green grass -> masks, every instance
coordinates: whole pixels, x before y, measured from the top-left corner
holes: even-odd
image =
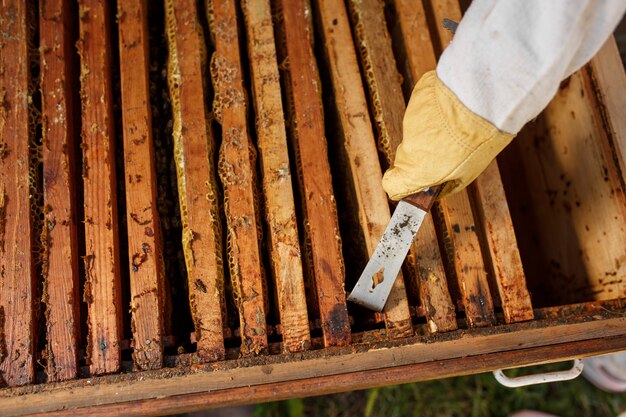
[[[621,412],[626,411],[626,394],[610,394],[600,390],[585,380],[582,376],[572,381],[540,385],[514,389],[505,388],[496,381],[491,373],[395,386],[316,397],[256,405],[254,417],[303,417],[307,416],[334,417],[362,416],[369,417],[434,417],[453,416],[490,417],[507,416],[518,410],[531,409],[554,414],[561,417],[579,416],[596,417],[615,417]],[[506,371],[511,376],[537,371],[536,367],[528,370]],[[542,366],[539,370],[554,369],[557,364],[547,368]]]

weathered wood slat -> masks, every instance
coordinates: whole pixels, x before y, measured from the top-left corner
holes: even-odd
[[[477,327],[495,324],[496,320],[493,307],[493,303],[482,257],[475,224],[471,215],[470,201],[467,195],[460,192],[446,198],[445,203],[439,204],[441,234],[446,246],[446,253],[449,268],[448,273],[457,280],[462,304],[464,308],[467,321],[470,326]]]
[[[327,152],[321,96],[321,87],[317,72],[316,62],[312,49],[312,34],[307,16],[311,14],[304,0],[281,0],[287,53],[290,72],[288,83],[293,106],[293,117],[295,126],[294,148],[297,155],[303,205],[305,228],[309,240],[325,346],[347,345],[350,341],[350,327],[345,299],[344,283],[345,279],[335,200],[333,192]]]
[[[363,235],[368,256],[372,255],[390,219],[390,213],[385,192],[382,187],[382,174],[367,104],[346,8],[343,0],[324,0],[317,3],[330,71],[333,93],[344,148],[348,159],[347,163],[357,201],[358,216]],[[401,271],[395,282],[384,309],[386,327],[391,338],[405,337],[412,335],[412,325],[403,277]]]
[[[292,164],[291,169],[291,175],[295,177],[293,190],[296,210],[299,234],[305,291],[305,297],[307,301],[307,310],[311,328],[321,326],[317,289],[317,285],[314,272],[311,240],[306,227],[306,213],[304,205],[305,200],[302,191],[304,187],[301,172],[301,162],[298,158],[298,148],[296,144],[297,130],[295,116],[294,98],[291,88],[288,53],[287,52],[285,27],[281,1],[275,0],[270,0],[276,45],[276,49],[283,102],[285,109],[285,123],[289,157]],[[312,20],[307,16],[308,22],[312,26]]]
[[[45,311],[47,344],[46,351],[46,370],[48,381],[59,381],[75,378],[77,374],[80,323],[79,318],[79,287],[77,227],[76,216],[76,164],[75,153],[77,132],[74,127],[76,115],[74,111],[72,62],[75,51],[70,31],[72,18],[68,1],[40,3],[40,65],[42,101],[42,140],[43,188],[45,215],[42,240],[44,244],[45,264],[43,269],[46,307]]]
[[[493,161],[488,167],[475,181],[470,187],[474,198],[473,210],[478,226],[483,231],[480,235],[483,253],[488,259],[486,263],[490,276],[497,286],[505,321],[509,323],[534,319],[531,300],[526,285],[526,280],[505,193],[502,184],[496,161]]]
[[[248,38],[248,47],[256,121],[256,130],[262,179],[266,221],[268,228],[272,275],[277,289],[279,310],[284,350],[292,352],[304,350],[310,346],[310,335],[303,274],[290,167],[274,34],[269,0],[249,1],[242,4]]]
[[[293,355],[286,356],[276,355],[273,362],[265,360],[244,367],[234,366],[228,369],[188,369],[150,371],[143,373],[93,378],[90,385],[80,381],[67,382],[53,390],[42,387],[32,387],[33,395],[16,395],[15,391],[0,392],[0,403],[6,411],[34,412],[54,409],[92,406],[147,399],[153,401],[168,396],[173,402],[185,394],[209,392],[217,393],[245,386],[250,397],[264,385],[289,381],[296,386],[304,379],[343,375],[354,380],[355,372],[366,371],[365,378],[370,380],[376,369],[391,371],[396,366],[436,364],[435,368],[443,368],[448,361],[458,359],[474,372],[489,371],[492,367],[476,360],[482,355],[494,354],[508,359],[497,366],[508,367],[529,362],[525,354],[541,348],[546,356],[535,357],[531,362],[568,357],[582,353],[575,349],[588,340],[593,353],[610,352],[623,348],[626,325],[623,306],[607,311],[601,309],[575,316],[572,322],[566,320],[520,323],[486,329],[474,329],[470,332],[457,332],[434,343],[426,343],[430,337],[417,337],[409,343],[375,345],[371,348],[353,346],[333,349],[326,356],[313,351],[301,353],[297,362],[292,360]],[[610,343],[614,337],[619,338],[619,345]],[[432,378],[442,375],[434,370]]]
[[[500,159],[508,187],[516,192],[509,194],[510,204],[515,213],[516,225],[521,228],[520,245],[531,291],[538,297],[540,305],[545,305],[555,299],[565,303],[583,301],[612,299],[626,296],[626,200],[614,146],[609,139],[609,128],[599,111],[600,105],[587,67],[563,82],[556,96],[538,119],[524,128]],[[517,180],[521,173],[524,181]]]
[[[626,76],[615,38],[611,36],[589,64],[593,81],[598,98],[599,110],[610,138],[615,148],[615,152],[622,174],[626,173],[626,120],[623,116],[622,110],[626,108],[626,94],[622,94],[626,89]]]
[[[122,118],[123,126],[124,159],[128,244],[128,254],[122,255],[129,257],[131,301],[130,305],[133,355],[136,367],[141,370],[161,368],[162,360],[164,270],[156,193],[156,180],[150,106],[149,101],[147,3],[143,0],[121,0],[117,2],[118,14]]]
[[[190,305],[195,328],[195,338],[197,345],[197,353],[201,360],[217,360],[224,358],[223,324],[222,311],[224,280],[220,223],[218,209],[216,175],[214,165],[214,139],[207,125],[207,112],[205,108],[204,69],[205,46],[199,23],[195,0],[179,1],[167,0],[165,4],[169,55],[168,68],[168,79],[173,115],[174,154],[176,162],[181,218],[183,225],[183,248],[188,274]]]
[[[459,0],[432,0],[424,4],[427,6],[427,16],[431,19],[429,23],[431,24],[431,34],[435,34],[432,40],[434,50],[437,57],[439,57],[452,40],[454,34],[449,30],[443,27],[443,19],[449,19],[455,22],[460,22],[462,15],[461,9],[459,4]]]
[[[424,310],[430,333],[451,331],[457,329],[456,310],[450,294],[444,266],[439,246],[436,240],[436,230],[432,216],[426,216],[414,241],[412,250],[415,255],[415,262],[407,265],[416,267],[415,273],[418,278],[420,302]]]
[[[82,120],[82,136],[84,200],[84,218],[86,253],[84,259],[86,277],[84,299],[88,306],[88,354],[93,374],[116,372],[120,366],[120,348],[122,311],[119,254],[114,138],[112,106],[113,102],[111,79],[111,47],[109,39],[110,19],[108,6],[103,0],[80,0],[79,5],[79,39],[77,45],[81,59],[80,68]]]
[[[230,277],[236,304],[239,312],[242,343],[241,350],[244,355],[266,352],[268,344],[267,340],[265,302],[266,292],[259,245],[261,237],[261,233],[256,205],[257,191],[255,169],[256,151],[249,135],[247,125],[246,94],[243,88],[241,58],[239,44],[237,11],[234,0],[212,0],[212,27],[215,44],[215,52],[211,59],[211,71],[215,92],[213,104],[213,113],[222,126],[222,141],[220,149],[218,170],[224,190],[224,206],[227,228],[227,253],[230,269]]]
[[[601,352],[608,353],[621,351],[626,343],[626,335],[547,346],[542,346],[521,350],[473,355],[469,357],[441,360],[335,375],[313,377],[298,380],[263,384],[256,386],[252,392],[249,387],[242,387],[180,395],[175,397],[150,398],[134,402],[94,406],[86,405],[82,408],[71,410],[73,416],[100,417],[115,417],[121,414],[128,416],[142,416],[159,413],[190,413],[211,408],[231,407],[269,401],[277,401],[316,395],[328,395],[333,393],[440,379],[486,372],[512,366],[519,367],[544,364],[597,355]],[[48,414],[52,416],[65,416],[67,411],[59,411]]]
[[[29,125],[30,113],[29,98],[30,66],[28,46],[30,36],[28,22],[28,5],[23,1],[8,1],[0,3],[1,28],[2,34],[0,53],[0,385],[16,386],[29,383],[34,381],[34,364],[33,357],[35,344],[34,306],[35,268],[31,250],[31,240],[33,236],[29,193],[30,159],[29,149],[34,133]]]
[[[397,21],[394,30],[394,38],[410,40],[409,42],[402,42],[396,50],[401,51],[401,56],[399,60],[405,67],[402,73],[404,77],[404,89],[409,97],[414,86],[424,73],[436,67],[436,57],[430,35],[423,3],[421,1],[407,0],[393,0],[393,5]]]
[[[405,110],[405,103],[402,94],[401,78],[397,72],[389,35],[387,31],[382,0],[351,0],[350,5],[363,68],[365,69],[365,79],[370,96],[370,101],[378,129],[378,143],[388,165],[392,165],[395,157],[395,152],[402,139],[402,121]],[[439,250],[432,216],[427,215],[422,224],[405,263],[410,274],[407,279],[416,279],[420,297],[431,331],[447,331],[457,329],[455,310],[448,289],[443,264]],[[411,23],[404,21],[399,25],[405,27]],[[412,45],[422,42],[408,42]]]

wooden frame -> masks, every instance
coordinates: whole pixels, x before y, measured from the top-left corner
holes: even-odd
[[[260,161],[266,217],[270,242],[271,274],[275,282],[285,350],[292,352],[309,349],[310,345],[310,332],[305,292],[303,271],[295,212],[295,205],[287,144],[286,129],[282,101],[276,48],[269,0],[259,0],[242,4],[248,37],[248,53],[250,57],[250,67],[256,123],[257,143]]]
[[[89,343],[87,348],[92,374],[118,372],[121,362],[122,312],[119,251],[115,156],[115,135],[114,131],[111,62],[111,46],[108,36],[111,26],[110,10],[103,2],[96,0],[80,0],[79,5],[79,38],[77,45],[81,59],[80,64],[82,122],[82,142],[83,168],[85,247],[84,265],[86,278],[83,300],[88,304]]]
[[[214,162],[215,141],[208,126],[207,111],[204,104],[204,91],[205,47],[195,1],[184,1],[166,0],[165,7],[169,54],[168,67],[168,84],[172,100],[174,146],[183,232],[183,249],[188,272],[189,300],[194,323],[198,356],[204,361],[223,359],[225,352],[223,333],[224,276],[222,255],[222,239],[217,198],[218,191],[215,177]]]
[[[30,34],[28,5],[23,1],[10,1],[0,4],[0,16],[4,16],[1,29],[11,31],[13,35],[1,40],[2,45],[0,57],[0,384],[12,386],[27,384],[34,381],[34,352],[36,344],[35,310],[35,277],[36,261],[32,252],[32,243],[37,238],[32,226],[34,222],[30,199],[31,164],[31,154],[34,143],[34,134],[31,115],[32,107],[28,102],[31,93],[30,54],[29,48]]]
[[[151,401],[159,401],[162,407],[173,407],[177,410],[185,409],[187,401],[199,408],[207,407],[194,401],[195,396],[200,395],[210,403],[225,405],[230,402],[239,404],[298,395],[308,395],[397,383],[451,376],[560,360],[626,349],[626,299],[612,303],[571,307],[572,312],[582,307],[587,311],[574,319],[548,319],[459,332],[410,338],[398,342],[327,349],[321,356],[319,352],[309,352],[271,356],[253,361],[226,361],[219,365],[207,365],[107,376],[61,383],[44,386],[31,386],[0,392],[0,405],[7,416],[63,410],[75,413],[97,413],[100,409],[103,415],[114,415],[117,402],[129,414],[134,408],[137,413],[145,412]],[[278,393],[277,386],[290,387],[283,395]],[[296,388],[305,380],[308,391]],[[372,378],[386,374],[383,383]],[[234,394],[245,392],[245,398],[238,397]],[[423,343],[429,340],[436,339],[437,343]],[[156,415],[158,409],[150,408]]]
[[[287,76],[287,93],[293,106],[290,116],[294,121],[292,132],[296,157],[299,164],[298,171],[302,192],[302,206],[306,216],[305,223],[306,242],[304,250],[308,252],[310,266],[313,271],[325,346],[342,346],[350,344],[350,327],[344,287],[345,274],[341,250],[337,212],[327,152],[327,143],[324,131],[324,117],[321,96],[321,83],[319,79],[317,66],[312,47],[311,14],[305,0],[281,0],[283,21],[285,49],[290,69],[298,68],[297,76],[291,75]]]
[[[551,294],[568,303],[590,300],[599,300],[623,297],[626,293],[623,277],[626,272],[624,245],[626,241],[626,209],[623,182],[617,163],[618,159],[601,116],[597,111],[599,104],[587,69],[583,68],[564,82],[556,97],[537,120],[525,128],[499,161],[507,170],[507,186],[516,186],[517,194],[509,196],[510,206],[518,222],[527,222],[532,229],[532,240],[526,233],[524,242],[520,244],[528,278],[529,289],[540,294]],[[568,286],[558,285],[558,277],[568,276]],[[517,179],[521,171],[527,183],[521,185]],[[522,202],[523,196],[528,196],[528,201]],[[546,274],[554,279],[544,280]]]
[[[157,194],[154,149],[151,120],[148,72],[149,68],[148,45],[147,3],[143,0],[121,0],[117,2],[118,14],[119,42],[124,159],[128,244],[128,252],[131,300],[130,304],[133,357],[138,369],[156,369],[162,366],[164,326],[164,269],[160,228],[157,204]]]
[[[40,3],[40,54],[42,105],[42,118],[47,121],[42,131],[42,160],[44,176],[45,232],[41,239],[45,241],[44,251],[46,266],[44,273],[46,299],[47,339],[47,357],[46,372],[50,381],[73,379],[78,375],[78,343],[80,335],[79,255],[77,231],[76,182],[76,153],[78,138],[74,122],[79,115],[75,113],[75,98],[72,90],[73,54],[72,34],[70,30],[72,19],[69,1]]]
[[[499,305],[496,286],[483,277],[499,273],[496,265],[502,246],[511,245],[512,224],[506,213],[495,222],[498,231],[510,235],[503,238],[485,231],[494,220],[493,213],[507,211],[488,202],[510,204],[514,220],[524,219],[524,208],[517,203],[529,195],[505,196],[495,165],[478,181],[460,203],[442,204],[440,214],[448,219],[439,223],[439,235],[458,234],[448,255],[455,273],[469,264],[477,269],[493,262],[495,268],[478,271],[477,288],[494,297],[493,310],[480,310],[474,314],[467,307],[482,303],[465,302],[465,314],[455,315],[448,296],[444,313],[454,318],[451,328],[437,327],[438,318],[430,308],[438,308],[437,294],[427,292],[432,288],[447,296],[439,251],[430,228],[430,240],[419,238],[416,246],[420,283],[435,278],[437,287],[421,286],[421,305],[409,307],[410,337],[393,338],[377,316],[347,317],[342,252],[324,121],[328,95],[339,110],[337,120],[345,144],[356,147],[373,159],[374,126],[359,114],[372,111],[359,78],[357,49],[349,45],[352,40],[344,1],[320,0],[314,6],[321,35],[335,46],[326,49],[341,56],[329,57],[319,76],[313,43],[312,14],[306,0],[274,0],[274,16],[283,15],[284,25],[277,27],[277,50],[283,54],[279,65],[272,49],[259,55],[250,52],[258,45],[248,33],[250,66],[267,58],[271,72],[256,78],[253,70],[252,83],[272,84],[275,116],[283,116],[278,103],[284,99],[291,120],[289,135],[276,135],[277,149],[289,138],[290,149],[282,148],[282,164],[295,154],[301,188],[294,187],[302,200],[301,231],[306,230],[309,239],[303,249],[313,262],[281,280],[295,277],[302,295],[302,282],[308,272],[318,289],[308,300],[289,300],[301,312],[306,306],[314,317],[309,324],[299,317],[299,331],[309,338],[288,337],[289,323],[259,319],[259,326],[267,325],[267,339],[256,331],[268,354],[241,356],[237,338],[249,339],[248,329],[225,324],[219,191],[216,185],[215,144],[205,100],[209,97],[205,36],[212,28],[227,28],[214,39],[217,52],[239,71],[216,64],[213,71],[226,69],[226,89],[216,93],[235,94],[242,99],[217,114],[224,126],[242,125],[253,131],[244,104],[247,84],[240,50],[224,40],[235,41],[236,0],[217,0],[203,5],[191,0],[166,0],[169,65],[168,76],[173,110],[176,175],[180,188],[181,217],[185,232],[182,237],[189,275],[187,277],[196,332],[190,340],[163,333],[158,355],[145,365],[122,359],[121,351],[129,352],[138,346],[119,336],[120,329],[112,325],[120,320],[118,271],[99,266],[107,280],[100,282],[102,316],[90,307],[92,323],[103,324],[118,357],[94,358],[97,363],[67,369],[81,377],[70,381],[52,381],[58,376],[39,365],[33,327],[45,323],[33,313],[37,287],[35,253],[38,223],[10,204],[29,206],[24,158],[31,157],[26,141],[5,140],[11,136],[33,139],[25,116],[30,105],[23,88],[29,88],[27,64],[19,63],[15,84],[5,81],[8,60],[0,61],[0,111],[12,117],[0,119],[0,175],[13,188],[0,189],[0,222],[3,215],[12,227],[0,229],[3,234],[12,230],[20,258],[13,269],[6,269],[14,259],[0,251],[0,286],[18,282],[14,293],[21,298],[22,316],[15,314],[15,305],[7,317],[8,297],[0,290],[0,375],[12,387],[0,389],[0,409],[6,414],[51,413],[53,414],[128,415],[185,411],[473,373],[504,367],[541,363],[626,349],[626,298],[622,278],[626,263],[618,263],[626,231],[626,205],[624,205],[624,122],[619,114],[624,98],[612,91],[612,85],[626,86],[626,77],[616,59],[615,44],[610,41],[592,63],[564,83],[555,101],[525,134],[538,141],[562,145],[567,133],[576,142],[570,147],[585,157],[580,166],[568,160],[572,156],[561,150],[545,153],[524,152],[522,162],[532,167],[534,157],[568,162],[571,167],[585,167],[571,175],[579,180],[572,188],[585,191],[585,196],[571,200],[572,217],[580,236],[594,237],[574,242],[585,250],[582,252],[564,252],[589,267],[592,285],[579,305],[562,306],[562,297],[536,303],[550,306],[530,310],[527,293],[508,301],[501,295]],[[98,223],[87,209],[87,256],[84,258],[89,268],[93,248],[89,244],[100,231],[104,238],[95,243],[99,252],[115,251],[115,164],[112,163],[111,83],[108,47],[92,34],[107,32],[107,13],[95,0],[83,0],[78,15],[82,34],[83,150],[90,167],[86,171],[85,205],[91,204],[99,216]],[[234,139],[251,141],[242,147],[226,138],[222,161],[245,159],[247,174],[254,176],[254,158],[249,151],[255,139],[242,128],[242,136]],[[553,166],[544,177],[566,187],[558,190],[558,210],[567,210],[569,178],[561,177]],[[425,11],[416,10],[415,18],[439,19],[442,8],[455,12],[455,0],[440,0]],[[547,281],[554,277],[554,270],[528,260],[528,253],[520,252],[524,267],[532,267],[533,279]],[[547,193],[532,194],[537,204],[532,208],[546,211],[553,209],[541,198],[557,198],[540,181],[531,183]],[[496,283],[505,288],[508,279],[519,276],[519,259],[499,258],[511,266]],[[257,215],[250,189],[233,188],[247,213]],[[246,258],[255,269],[242,285],[259,286],[260,256]],[[23,58],[29,49],[23,37],[1,45]],[[266,31],[265,47],[275,42],[270,31],[268,3],[258,28]],[[455,259],[455,250],[479,245],[483,256]],[[121,53],[142,52],[132,37],[120,36]],[[358,172],[355,153],[350,153],[361,190],[380,191]],[[122,111],[138,107],[134,115],[148,117],[144,101],[137,106],[122,97]],[[389,46],[363,35],[368,55],[382,45],[389,56]],[[10,366],[18,343],[25,366]],[[130,174],[145,170],[137,160],[125,163]],[[551,227],[546,217],[523,227]],[[27,274],[16,274],[20,259],[28,260]],[[268,104],[256,96],[255,108],[262,124],[262,105]],[[23,118],[14,115],[13,98],[20,100]],[[139,15],[119,16],[120,29]],[[141,191],[144,205],[155,203],[149,192]],[[379,179],[380,174],[374,164],[363,171]],[[262,165],[260,173],[272,176],[271,164]],[[293,231],[291,255],[297,252],[296,231]],[[396,116],[402,112],[400,101],[390,107]],[[93,270],[88,270],[88,296],[92,289]],[[385,33],[382,14],[378,15],[379,33]],[[123,140],[138,139],[130,128]],[[522,300],[522,316],[512,303]],[[285,123],[268,122],[282,132]],[[540,248],[553,238],[542,235]],[[390,86],[393,96],[399,92],[398,83]],[[253,232],[245,242],[257,245]],[[570,276],[556,276],[556,286]],[[206,5],[209,31],[202,13]],[[592,301],[597,294],[610,301]],[[580,153],[582,143],[591,155]],[[188,349],[170,355],[172,348]],[[443,43],[449,34],[436,35]],[[144,78],[145,68],[134,68]],[[261,301],[245,307],[263,307]],[[103,375],[119,369],[129,372]],[[403,34],[420,32],[402,28]],[[502,168],[505,185],[510,179]],[[90,1],[99,7],[84,7]],[[352,258],[346,267],[355,268]]]
[[[224,191],[223,201],[227,230],[227,255],[232,289],[239,315],[242,342],[240,351],[245,355],[253,355],[267,352],[266,309],[267,289],[260,248],[261,234],[257,204],[258,192],[256,181],[256,149],[252,143],[247,124],[247,105],[243,83],[238,21],[235,0],[212,0],[211,5],[213,38],[215,43],[215,51],[211,59],[211,74],[215,91],[213,112],[222,127],[222,139],[219,152],[218,171]]]
[[[613,35],[607,41],[595,57],[591,60],[589,65],[596,92],[599,96],[600,110],[614,144],[616,156],[622,173],[626,173],[626,121],[622,112],[626,105],[626,97],[623,93],[626,89],[626,73],[623,69],[623,64]]]
[[[235,406],[257,402],[276,401],[299,397],[325,395],[343,391],[356,390],[459,376],[505,368],[514,363],[518,366],[529,366],[595,355],[599,353],[596,339],[534,348],[504,353],[493,353],[380,369],[319,377],[259,385],[252,388],[246,387],[191,394],[186,394],[170,398],[158,398],[127,403],[82,408],[72,410],[75,416],[115,416],[121,413],[128,416],[161,415],[196,411],[220,407]],[[602,338],[604,353],[622,350],[626,341],[626,336]],[[66,411],[51,412],[49,416],[66,415]]]

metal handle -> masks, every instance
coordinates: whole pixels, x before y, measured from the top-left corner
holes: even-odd
[[[576,378],[582,373],[583,367],[583,363],[582,359],[574,359],[572,369],[564,371],[547,372],[539,374],[522,376],[513,378],[506,376],[502,370],[493,371],[494,376],[499,383],[508,388],[513,388],[533,385],[553,382],[571,380]]]

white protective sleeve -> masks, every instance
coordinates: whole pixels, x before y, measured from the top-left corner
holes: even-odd
[[[460,23],[452,42],[442,55],[437,67],[437,76],[472,111],[490,122],[503,131],[515,134],[529,121],[536,117],[547,105],[558,89],[560,82],[585,64],[593,57],[615,29],[626,9],[626,0],[474,0]]]

